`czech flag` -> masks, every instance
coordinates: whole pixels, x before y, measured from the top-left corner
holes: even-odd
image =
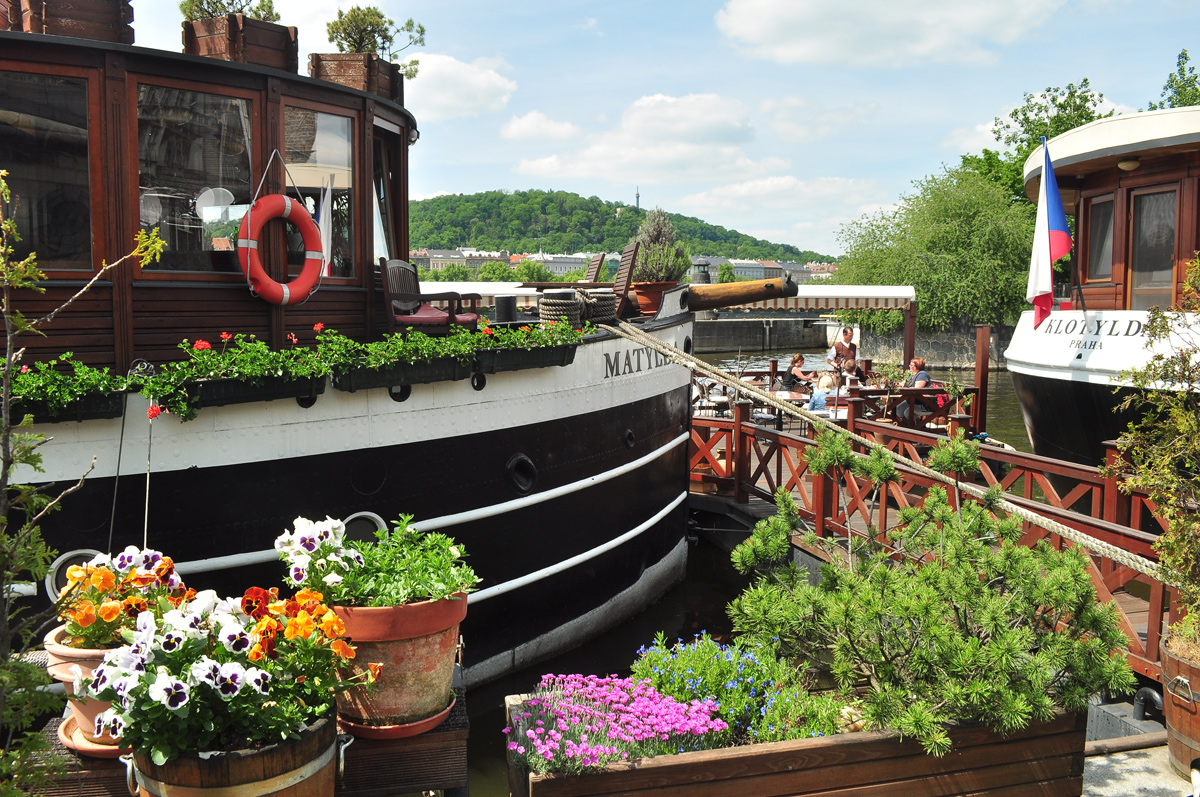
[[[1044,135],[1042,141],[1044,164],[1040,184],[1034,239],[1027,290],[1027,300],[1034,305],[1034,325],[1035,329],[1047,318],[1053,305],[1052,276],[1054,262],[1070,253],[1072,240],[1057,183],[1046,144]]]

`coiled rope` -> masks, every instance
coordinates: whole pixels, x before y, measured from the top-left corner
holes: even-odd
[[[600,324],[599,328],[656,350],[677,364],[703,374],[740,394],[752,396],[761,402],[785,413],[848,436],[857,443],[870,448],[883,450],[897,462],[927,477],[947,485],[956,484],[952,478],[891,450],[880,444],[845,429],[828,419],[771,396],[767,391],[749,385],[688,355],[677,348],[648,335],[629,323],[619,322],[617,326]],[[1079,546],[1154,579],[1163,581],[1158,564],[1106,542],[1095,538],[1001,498],[997,505],[1006,512],[1042,529],[1060,536]],[[972,484],[958,482],[961,491],[982,500],[989,492]]]
[[[616,321],[616,296],[612,293],[592,293],[579,289],[575,289],[575,296],[569,299],[560,299],[544,296],[539,299],[539,315],[546,320],[558,320],[565,317],[573,329],[579,327],[582,321],[590,320],[596,323]]]

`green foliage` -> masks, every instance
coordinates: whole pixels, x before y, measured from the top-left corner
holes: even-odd
[[[125,378],[111,373],[107,367],[98,369],[75,360],[72,352],[66,352],[58,358],[22,366],[13,374],[12,393],[26,402],[43,403],[52,414],[85,395],[106,395],[123,390],[125,386]],[[69,368],[71,372],[65,372],[62,368]]]
[[[1116,111],[1101,114],[1098,110],[1103,102],[1103,95],[1092,91],[1088,79],[1084,78],[1078,86],[1069,83],[1066,88],[1048,87],[1037,95],[1025,93],[1022,105],[1012,111],[1007,119],[995,118],[994,123],[994,134],[997,140],[1014,150],[1021,164],[1041,143],[1041,137],[1048,139],[1095,120],[1112,116]]]
[[[478,281],[487,282],[510,282],[515,280],[513,268],[509,263],[498,261],[488,261],[481,264],[474,278]]]
[[[961,516],[950,509],[944,489],[933,487],[921,506],[902,509],[888,541],[905,556],[898,562],[881,550],[823,565],[820,584],[812,587],[802,571],[788,565],[764,574],[729,606],[735,629],[745,641],[778,646],[781,655],[830,674],[844,694],[863,689],[862,712],[868,727],[893,728],[918,740],[930,754],[949,752],[948,723],[985,724],[1002,733],[1017,731],[1033,721],[1049,719],[1057,708],[1083,712],[1091,694],[1103,689],[1116,693],[1132,691],[1136,680],[1120,650],[1125,644],[1114,607],[1098,602],[1088,574],[1086,553],[1079,548],[1057,551],[1043,541],[1031,549],[1020,544],[1020,521],[996,517],[984,506],[973,502],[962,507]]]
[[[411,18],[399,27],[376,6],[353,6],[348,11],[338,10],[336,19],[327,24],[328,40],[336,45],[340,53],[373,53],[387,61],[393,61],[399,53],[411,47],[425,45],[425,27]],[[413,59],[403,63],[404,76],[410,80],[416,77],[420,61]],[[395,50],[396,38],[407,38],[407,42]]]
[[[347,570],[344,585],[352,606],[395,606],[417,601],[450,599],[456,593],[473,591],[479,580],[470,566],[465,563],[466,551],[450,537],[439,533],[424,533],[410,526],[412,515],[405,515],[393,523],[393,529],[376,531],[377,542],[371,543],[352,542],[350,546],[361,554],[364,565]]]
[[[635,240],[640,243],[637,262],[634,267],[632,278],[636,282],[676,282],[684,277],[691,265],[690,255],[687,247],[676,239],[676,233],[669,216],[665,211],[657,208],[646,215],[631,243]]]
[[[178,6],[186,21],[192,21],[215,18],[231,14],[242,14],[248,17],[268,22],[279,23],[280,16],[275,9],[272,0],[181,0]]]
[[[789,492],[780,487],[776,492],[774,499],[778,510],[775,515],[757,522],[749,537],[737,545],[730,556],[735,569],[744,574],[763,569],[772,570],[785,566],[790,556],[791,534],[801,527],[801,519]]]
[[[1162,101],[1158,103],[1151,101],[1148,105],[1148,110],[1155,110],[1200,105],[1200,79],[1194,67],[1190,65],[1190,58],[1187,49],[1182,49],[1178,55],[1176,71],[1168,75],[1161,94]]]
[[[464,243],[488,251],[538,252],[619,251],[634,237],[647,212],[618,202],[606,202],[594,196],[586,198],[570,192],[532,190],[524,191],[492,191],[466,195],[448,195],[410,202],[410,232],[414,247],[450,249]],[[775,244],[690,217],[668,214],[679,240],[686,244],[693,255],[723,255],[741,258],[833,262],[834,258],[783,244]]]
[[[980,470],[979,442],[965,440],[963,430],[959,429],[952,438],[939,440],[928,456],[926,463],[929,467],[942,473],[952,475],[955,480],[956,504],[959,508],[961,518],[962,495],[960,481],[963,477],[972,476]]]
[[[1128,475],[1104,469],[1107,476],[1124,476],[1120,487],[1126,492],[1136,489],[1147,491],[1167,529],[1155,542],[1166,582],[1175,585],[1190,617],[1200,616],[1200,426],[1200,314],[1200,261],[1193,259],[1188,268],[1179,304],[1171,309],[1150,308],[1145,329],[1146,347],[1155,352],[1144,366],[1122,375],[1139,390],[1128,394],[1120,409],[1135,409],[1140,414],[1118,441],[1118,448],[1128,465]],[[1194,622],[1173,627],[1178,635],[1200,645],[1200,635]]]
[[[1015,203],[1032,204],[1026,195],[1023,169],[1024,161],[1011,151],[1002,152],[984,148],[980,155],[964,154],[961,159],[961,167],[974,172],[999,185],[1006,193],[1009,202]]]
[[[526,259],[521,261],[513,268],[514,279],[523,282],[551,282],[556,281],[555,275],[541,263],[534,260]]]
[[[726,262],[720,264],[718,268],[718,283],[730,283],[738,281],[738,276],[736,275],[734,267],[731,263]]]
[[[575,282],[582,281],[586,275],[586,269],[582,268],[568,270],[561,278],[561,281],[566,282]]]
[[[842,227],[838,236],[846,249],[834,279],[841,284],[914,285],[919,305],[917,323],[922,330],[946,330],[956,321],[993,324],[1014,323],[1026,305],[1025,294],[1034,224],[1033,205],[1012,203],[1004,188],[970,170],[958,168],[916,182],[916,193],[903,198],[896,209],[861,218]],[[845,313],[846,319],[881,332],[896,330],[904,323],[901,311]]]
[[[778,657],[771,646],[760,644],[723,646],[704,634],[685,645],[681,639],[669,647],[660,631],[650,648],[643,647],[631,669],[634,678],[648,680],[657,691],[683,703],[711,700],[718,706],[718,717],[730,727],[714,739],[716,746],[789,740],[837,733],[842,722],[842,710],[854,701],[809,693],[810,681],[790,663]]]

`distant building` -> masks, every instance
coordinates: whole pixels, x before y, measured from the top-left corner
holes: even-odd
[[[729,262],[733,267],[735,275],[741,278],[753,280],[759,280],[764,279],[764,267],[759,261],[743,259],[729,259]]]
[[[776,261],[770,260],[759,261],[763,268],[763,275],[762,279],[773,279],[782,278],[783,274],[783,269]]]
[[[573,270],[580,269],[586,269],[589,257],[581,255],[556,255],[540,253],[533,255],[529,255],[525,259],[539,263],[556,276],[560,277]]]
[[[430,259],[428,251],[424,249],[416,249],[410,251],[409,258],[409,262],[413,265],[419,268],[430,268]]]

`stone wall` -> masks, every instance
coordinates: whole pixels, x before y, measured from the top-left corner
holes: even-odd
[[[950,331],[932,333],[917,331],[914,356],[926,358],[927,366],[939,368],[975,369],[975,353],[976,331],[974,325],[956,324]],[[903,357],[903,330],[881,335],[863,329],[859,346],[860,356],[873,359],[876,364],[886,362],[899,363]],[[999,326],[992,329],[990,352],[990,370],[1001,370],[1005,368],[1003,353],[1008,347],[1013,334],[1013,326]]]
[[[693,338],[696,353],[705,353],[739,351],[746,352],[762,352],[784,350],[796,351],[827,346],[827,326],[802,318],[721,318],[714,320],[697,320],[694,325]]]

